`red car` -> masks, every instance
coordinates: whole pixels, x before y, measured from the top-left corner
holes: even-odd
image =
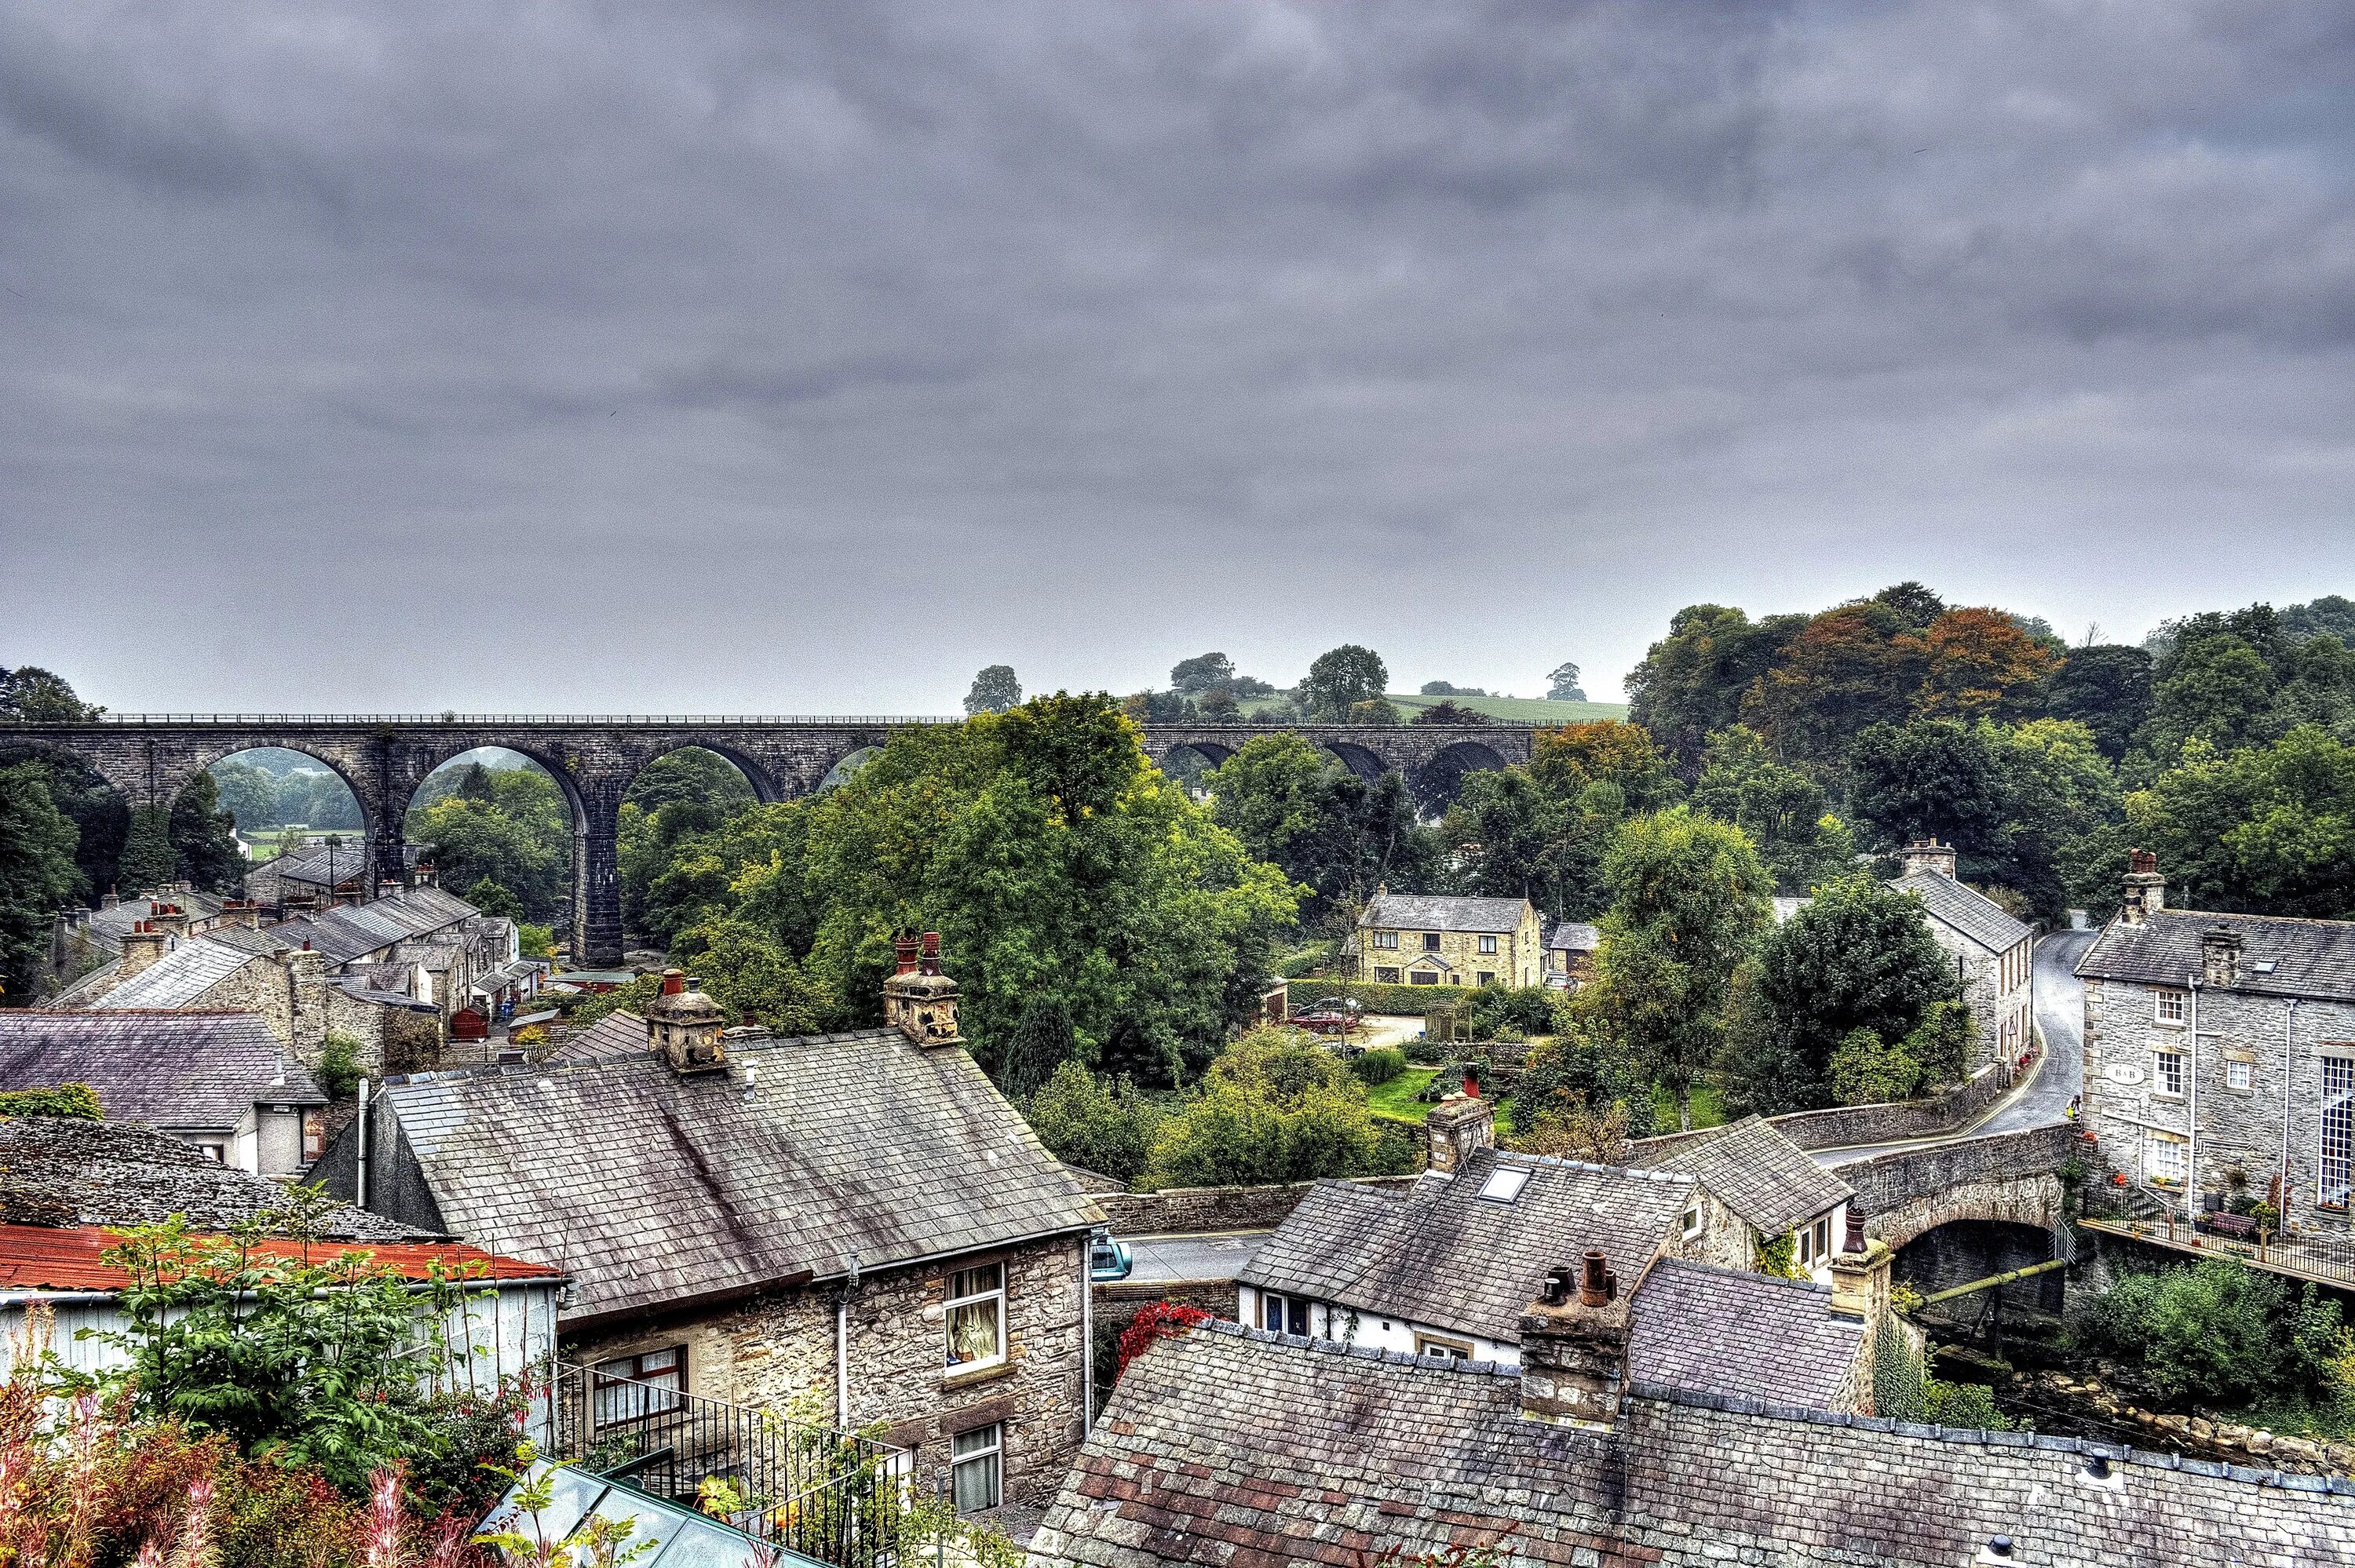
[[[1355,1001],[1340,999],[1327,999],[1311,1004],[1305,1009],[1291,1013],[1287,1022],[1318,1034],[1339,1034],[1358,1022],[1363,1008]]]

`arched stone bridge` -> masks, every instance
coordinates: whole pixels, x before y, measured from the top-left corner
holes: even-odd
[[[445,715],[115,715],[80,725],[20,725],[0,727],[0,756],[26,751],[63,757],[85,764],[137,806],[168,805],[206,767],[242,750],[277,747],[308,755],[339,775],[358,800],[370,862],[386,880],[403,874],[400,827],[414,792],[442,762],[480,747],[511,749],[544,767],[565,793],[575,832],[573,909],[576,954],[588,965],[618,963],[623,947],[616,853],[619,807],[636,772],[667,752],[692,747],[710,750],[738,766],[760,800],[773,801],[814,794],[837,766],[903,728],[954,720],[892,717]],[[1146,726],[1145,749],[1157,766],[1186,748],[1215,766],[1252,736],[1290,728],[1370,779],[1396,768],[1424,802],[1452,796],[1464,773],[1529,759],[1533,728],[1501,725],[1475,727],[1239,725]]]
[[[2052,1230],[2062,1214],[2064,1189],[2062,1170],[2083,1146],[2073,1125],[2055,1123],[2012,1132],[1963,1136],[1838,1167],[1836,1173],[1850,1185],[1865,1215],[1868,1234],[1897,1249],[1943,1225],[1960,1220],[1991,1221]]]

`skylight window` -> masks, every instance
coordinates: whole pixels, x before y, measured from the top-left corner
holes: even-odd
[[[2253,966],[2254,971],[2260,974],[2271,974],[2275,972],[2276,965],[2275,961],[2270,960],[2256,961]]]
[[[1480,1199],[1504,1203],[1511,1203],[1517,1200],[1530,1175],[1527,1169],[1508,1166],[1499,1168],[1493,1171],[1479,1193]]]

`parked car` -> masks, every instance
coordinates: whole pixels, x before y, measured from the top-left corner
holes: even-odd
[[[1353,999],[1327,998],[1309,1003],[1305,1008],[1293,1012],[1288,1020],[1294,1025],[1319,1034],[1342,1034],[1360,1021],[1363,1006]]]
[[[1114,1237],[1108,1230],[1100,1227],[1091,1234],[1090,1275],[1092,1282],[1113,1282],[1129,1277],[1134,1266],[1131,1252],[1125,1244]]]

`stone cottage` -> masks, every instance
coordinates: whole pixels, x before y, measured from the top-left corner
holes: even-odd
[[[2130,858],[2121,908],[2076,966],[2084,988],[2084,1121],[2111,1169],[2159,1192],[2168,1206],[2193,1212],[2197,1195],[2263,1197],[2297,1231],[2346,1232],[2355,1169],[2355,923],[2168,908],[2165,880],[2154,855],[2137,850]]]
[[[648,1011],[636,1052],[389,1080],[365,1124],[339,1138],[319,1172],[329,1191],[386,1214],[492,1250],[560,1266],[574,1280],[560,1322],[565,1359],[591,1367],[607,1386],[672,1390],[856,1429],[879,1426],[925,1487],[943,1481],[965,1512],[1050,1498],[1082,1436],[1090,1398],[1088,1233],[1103,1217],[974,1064],[957,1033],[956,993],[930,936],[922,954],[909,942],[885,994],[892,1027],[799,1038],[724,1028],[721,1010],[676,970]]]
[[[1847,1231],[1853,1193],[1848,1185],[1769,1121],[1753,1115],[1726,1126],[1640,1140],[1627,1151],[1629,1163],[1689,1175],[1740,1223],[1740,1244],[1732,1249],[1739,1265],[1748,1267],[1762,1246],[1789,1235],[1793,1266],[1805,1270],[1816,1284],[1829,1286],[1831,1263]]]
[[[1388,984],[1526,987],[1543,983],[1548,961],[1543,919],[1528,899],[1393,895],[1383,889],[1369,903],[1354,933],[1360,980]]]

